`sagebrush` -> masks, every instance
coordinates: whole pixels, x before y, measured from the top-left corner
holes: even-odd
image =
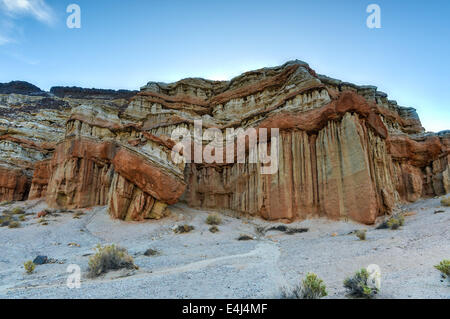
[[[394,230],[401,228],[400,227],[404,225],[405,219],[403,214],[397,214],[395,215],[390,217],[387,222],[387,226],[391,229]]]
[[[137,268],[132,257],[128,255],[127,250],[113,244],[102,247],[97,245],[95,256],[90,257],[89,262],[88,277],[91,278],[97,277],[109,271],[114,270],[125,269],[135,269]]]
[[[448,197],[443,199],[442,198],[441,202],[440,202],[442,206],[450,207],[450,197]]]
[[[21,226],[20,222],[16,221],[11,221],[8,226],[10,228],[19,228]]]
[[[30,274],[34,272],[35,268],[35,264],[30,260],[24,263],[24,268],[28,274]]]
[[[301,284],[296,286],[290,291],[284,290],[282,292],[282,298],[287,299],[319,299],[324,297],[328,295],[326,290],[326,286],[323,281],[317,275],[313,273],[308,273],[306,277],[302,280]]]
[[[366,236],[367,230],[357,230],[356,232],[356,236],[361,240],[363,241],[366,240]]]
[[[444,278],[449,278],[450,280],[450,260],[444,260],[439,263],[440,264],[433,266],[438,270],[439,270]]]
[[[15,207],[12,211],[12,214],[17,215],[21,215],[25,213],[26,212],[22,209],[24,208],[19,207]]]
[[[354,274],[354,276],[344,279],[344,287],[349,290],[349,294],[355,297],[368,298],[373,298],[379,292],[378,288],[369,286],[368,282],[369,278],[368,270],[364,268]]]
[[[214,213],[209,215],[208,216],[206,219],[206,224],[211,225],[220,225],[222,221],[222,219],[218,214]]]

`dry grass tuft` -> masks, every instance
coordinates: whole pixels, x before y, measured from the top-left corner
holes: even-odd
[[[88,278],[93,278],[97,277],[107,272],[112,270],[127,269],[136,269],[133,258],[129,256],[127,250],[123,248],[113,245],[106,246],[102,247],[97,245],[96,253],[89,260]]]
[[[206,224],[211,225],[220,225],[222,222],[222,218],[216,213],[212,213],[214,214],[210,214],[206,219]]]

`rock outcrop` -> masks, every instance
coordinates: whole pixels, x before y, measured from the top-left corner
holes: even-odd
[[[442,195],[450,192],[450,132],[425,133],[415,109],[402,107],[372,86],[359,86],[316,74],[305,62],[293,61],[280,66],[248,72],[229,81],[211,81],[195,78],[170,84],[150,82],[138,92],[54,87],[49,94],[31,95],[6,94],[0,96],[0,200],[16,200],[45,197],[50,206],[64,208],[79,208],[107,204],[112,217],[127,220],[159,219],[168,213],[167,206],[183,200],[193,207],[221,210],[225,209],[273,220],[291,221],[313,217],[326,217],[332,219],[350,219],[367,224],[373,224],[377,217],[390,212],[400,201],[415,201],[422,197]],[[178,132],[195,137],[183,145],[181,153],[173,133]],[[201,157],[194,162],[188,161],[187,154],[212,155],[214,162]],[[243,161],[239,154],[240,146],[226,147],[226,142],[243,141]],[[270,174],[261,174],[261,169],[273,164],[276,158],[277,169]],[[244,139],[237,133],[253,131],[256,137]],[[270,163],[255,155],[264,151],[271,159]],[[271,129],[278,129],[278,140]]]

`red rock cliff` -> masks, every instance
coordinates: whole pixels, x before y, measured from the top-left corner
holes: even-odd
[[[51,207],[76,208],[107,204],[112,217],[129,220],[165,217],[167,206],[184,199],[190,206],[218,210],[227,209],[268,219],[290,221],[312,217],[345,218],[372,225],[378,216],[389,213],[400,201],[414,201],[422,197],[441,195],[450,192],[450,133],[426,134],[414,109],[402,107],[372,86],[359,86],[318,75],[304,62],[293,61],[278,67],[261,69],[245,73],[229,81],[211,81],[195,78],[168,84],[150,82],[129,100],[124,99],[134,94],[111,96],[91,95],[62,96],[53,98],[3,95],[15,113],[0,113],[0,147],[3,151],[0,159],[0,200],[20,199],[31,198],[45,197]],[[195,120],[202,120],[204,135],[212,128],[223,135],[213,145],[208,141],[200,142],[200,151],[219,155],[228,129],[279,129],[278,145],[272,144],[271,137],[245,143],[245,163],[189,163],[174,161],[171,152],[176,142],[170,138],[175,129],[183,129],[193,136]],[[261,175],[262,162],[250,163],[248,158],[256,142],[268,149],[277,146],[278,169],[271,175]],[[51,118],[50,125],[44,123],[46,116]],[[25,112],[36,107],[39,113]],[[192,144],[187,149],[195,150]]]

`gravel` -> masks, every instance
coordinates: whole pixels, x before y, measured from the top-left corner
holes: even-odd
[[[225,212],[218,233],[211,233],[205,221],[210,212],[192,209],[182,204],[171,206],[172,216],[163,220],[140,223],[110,220],[105,206],[88,210],[78,219],[73,219],[73,213],[61,213],[57,216],[48,218],[49,225],[39,225],[36,213],[46,208],[44,201],[31,201],[0,207],[0,211],[20,206],[25,208],[27,213],[31,213],[18,229],[0,228],[0,298],[279,298],[281,289],[294,286],[309,272],[313,272],[323,279],[329,292],[328,298],[347,298],[342,281],[360,268],[376,263],[381,269],[381,292],[377,298],[450,298],[449,281],[443,281],[438,271],[432,266],[450,257],[450,208],[441,208],[437,197],[401,207],[408,212],[413,211],[418,214],[406,217],[405,225],[398,230],[381,229],[349,222],[316,219],[290,224],[289,228],[309,228],[308,232],[292,234],[276,231],[260,234],[255,228],[275,226],[260,219],[238,218]],[[103,245],[113,243],[126,248],[140,269],[111,272],[94,280],[85,278],[89,258],[98,244]],[[72,290],[67,287],[67,267],[72,264],[79,265],[82,271],[81,288]],[[23,263],[40,255],[59,262],[38,265],[32,275],[25,274]],[[185,224],[195,226],[194,230],[184,234],[175,234],[172,228]],[[367,229],[367,240],[361,241],[355,236],[354,230]],[[149,258],[143,254],[150,248],[160,253]],[[253,236],[254,240],[237,241],[241,234]],[[437,209],[444,210],[444,213],[434,214]]]

